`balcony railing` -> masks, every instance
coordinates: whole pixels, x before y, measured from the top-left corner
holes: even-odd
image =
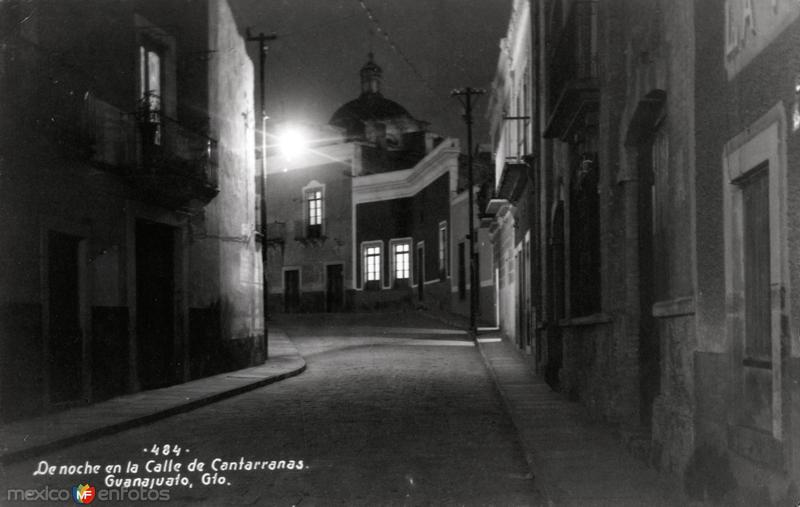
[[[199,183],[216,187],[217,159],[217,141],[208,136],[189,128],[176,120],[165,115],[160,108],[161,100],[153,101],[153,96],[141,101],[136,113],[136,119],[141,147],[141,158],[139,166],[142,172],[152,174],[162,173],[195,180]]]
[[[326,239],[326,222],[324,218],[320,224],[309,224],[304,220],[294,220],[294,236],[295,240],[305,243],[321,242]]]
[[[80,94],[51,92],[25,122],[33,128],[32,133],[67,157],[86,161],[101,169],[118,174],[130,181],[138,198],[154,201],[158,204],[173,208],[182,207],[192,202],[205,204],[217,194],[217,142],[209,136],[191,129],[158,111],[150,111],[143,116],[141,109],[134,112],[123,110],[87,92]]]

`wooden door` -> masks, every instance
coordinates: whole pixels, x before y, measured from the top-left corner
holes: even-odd
[[[299,312],[300,308],[299,269],[292,269],[284,271],[284,309],[286,313],[294,313]]]
[[[336,265],[328,265],[326,269],[327,278],[326,289],[326,310],[329,312],[338,312],[343,310],[343,265],[338,264]]]
[[[82,377],[83,338],[80,315],[80,277],[79,256],[80,238],[50,230],[48,237],[48,304],[49,308],[48,331],[48,357],[50,402],[60,403],[78,400],[82,392]]]

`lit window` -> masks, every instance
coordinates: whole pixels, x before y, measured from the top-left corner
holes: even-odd
[[[380,246],[370,246],[365,248],[364,263],[365,261],[366,282],[375,281],[380,281],[381,250]]]
[[[323,190],[318,188],[305,191],[306,212],[306,226],[307,232],[306,236],[310,238],[318,238],[322,236],[322,228]]]
[[[393,253],[394,259],[394,278],[397,280],[410,279],[410,245],[407,243],[394,244],[394,249]]]
[[[162,79],[161,57],[157,51],[141,45],[139,49],[140,67],[140,76],[141,104],[145,111],[144,121],[152,125],[152,132],[148,139],[152,144],[159,145],[162,143],[161,138],[161,120],[160,115],[161,111]]]
[[[321,225],[322,221],[322,190],[312,190],[307,192],[308,225]]]

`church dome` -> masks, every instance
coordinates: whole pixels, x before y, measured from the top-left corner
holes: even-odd
[[[372,52],[370,53],[368,62],[360,69],[361,83],[361,93],[359,97],[341,106],[332,116],[329,122],[332,125],[343,128],[348,138],[364,136],[366,122],[400,120],[413,120],[413,118],[403,106],[383,96],[380,91],[380,87],[382,75],[382,70],[374,61]]]

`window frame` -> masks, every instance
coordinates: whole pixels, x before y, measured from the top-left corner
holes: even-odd
[[[382,240],[376,240],[372,241],[365,241],[361,243],[361,260],[362,282],[362,288],[366,290],[377,290],[383,288],[383,255],[384,249]],[[369,279],[370,267],[368,260],[368,255],[370,257],[377,256],[377,279]],[[373,254],[369,254],[369,250],[373,248],[377,248],[377,255]]]
[[[784,391],[784,359],[797,344],[791,341],[791,330],[786,327],[791,320],[790,307],[787,231],[787,202],[786,111],[782,103],[777,103],[773,108],[727,143],[723,151],[723,205],[725,250],[726,334],[721,344],[710,339],[700,344],[705,348],[731,354],[732,366],[732,381],[736,410],[732,410],[728,420],[732,433],[739,436],[735,441],[745,438],[757,439],[758,445],[736,450],[747,456],[758,454],[763,461],[762,450],[771,448],[784,439],[785,426],[782,414],[786,407],[783,401]],[[768,360],[748,357],[746,347],[745,267],[745,226],[743,189],[747,179],[760,170],[767,170],[770,252],[769,261],[771,353]],[[757,377],[769,379],[771,416],[766,424],[768,428],[760,429],[748,409],[747,380]]]
[[[450,272],[449,265],[449,246],[450,242],[449,233],[449,225],[447,219],[438,223],[438,263],[440,279],[445,281],[449,276]]]
[[[391,240],[389,244],[390,266],[390,276],[391,286],[393,287],[397,286],[399,282],[406,283],[410,286],[412,281],[413,271],[413,258],[412,239],[410,236],[405,238],[395,238]],[[404,252],[407,256],[407,277],[397,277],[397,254],[396,249],[400,246],[404,246],[408,249]]]
[[[164,144],[164,130],[162,118],[164,111],[164,91],[166,86],[165,75],[166,51],[164,47],[148,38],[144,38],[138,42],[139,52],[139,98],[142,115],[140,120],[150,126],[152,131],[147,138],[153,145],[160,146]],[[158,88],[157,93],[153,93],[150,88],[151,75],[150,54],[157,56],[158,82]]]
[[[314,180],[302,188],[303,224],[304,238],[323,238],[326,233],[325,221],[326,215],[325,211],[326,195],[326,190],[325,185]],[[319,200],[318,219],[318,223],[312,223],[311,202]],[[319,192],[319,199],[311,199],[310,196],[315,193]]]

